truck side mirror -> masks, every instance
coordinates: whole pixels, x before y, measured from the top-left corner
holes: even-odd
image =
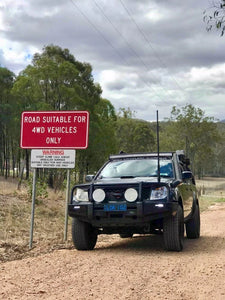
[[[86,175],[85,177],[85,181],[88,182],[90,182],[94,179],[95,175]]]
[[[183,180],[192,179],[193,176],[191,171],[183,171],[182,174],[182,178]]]
[[[91,182],[93,179],[95,175],[86,175],[85,180],[87,182]]]
[[[179,180],[175,180],[169,185],[173,188],[175,188],[183,181]]]

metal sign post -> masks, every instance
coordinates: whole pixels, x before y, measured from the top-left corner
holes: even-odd
[[[66,195],[65,212],[65,218],[64,235],[64,241],[67,241],[68,224],[68,206],[69,202],[70,190],[70,171],[68,168],[67,173],[67,182]]]
[[[32,201],[31,216],[30,234],[29,249],[32,249],[33,240],[33,236],[34,220],[35,205],[36,189],[36,174],[37,169],[35,167],[33,177],[32,198]]]

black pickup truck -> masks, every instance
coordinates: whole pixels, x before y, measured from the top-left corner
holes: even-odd
[[[166,250],[175,251],[181,251],[183,248],[184,232],[184,223],[185,225],[187,238],[199,238],[200,234],[200,213],[196,187],[194,177],[189,168],[190,161],[186,157],[183,151],[174,151],[176,152],[158,153],[146,153],[130,154],[124,153],[110,156],[109,159],[97,173],[96,175],[88,175],[86,178],[87,183],[74,186],[72,190],[71,199],[68,209],[69,215],[73,218],[72,225],[72,237],[75,248],[79,250],[91,250],[95,247],[97,240],[98,234],[118,234],[123,238],[131,237],[135,234],[163,234],[164,246]]]

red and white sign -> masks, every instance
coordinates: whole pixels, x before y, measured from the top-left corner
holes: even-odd
[[[86,149],[88,145],[89,117],[89,112],[85,111],[34,111],[36,112],[28,111],[22,113],[21,120],[21,135],[20,144],[21,148],[28,149],[75,149]]]
[[[74,168],[75,166],[75,150],[67,149],[66,150],[62,149],[32,149],[31,152],[31,167],[34,168]]]

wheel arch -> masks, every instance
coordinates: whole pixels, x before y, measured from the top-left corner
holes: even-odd
[[[186,223],[191,219],[192,219],[196,211],[196,206],[200,207],[199,206],[199,201],[197,195],[197,193],[196,193],[193,198],[193,200],[190,214],[186,217],[185,216],[184,222]]]

